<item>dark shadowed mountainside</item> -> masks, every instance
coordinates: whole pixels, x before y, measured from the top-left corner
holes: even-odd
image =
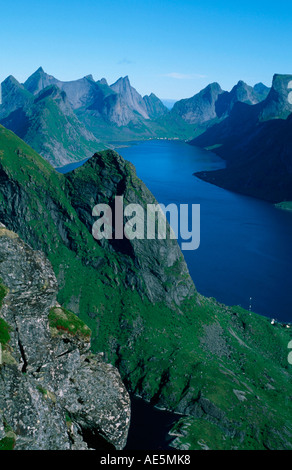
[[[252,106],[242,103],[237,103],[228,117],[220,123],[209,129],[203,134],[189,143],[212,150],[227,161],[227,169],[213,172],[196,174],[203,179],[223,187],[274,202],[278,202],[292,199],[292,106],[288,99],[289,90],[288,85],[292,79],[292,75],[275,75],[271,89],[265,100]]]
[[[229,307],[202,296],[196,291],[176,239],[95,240],[92,235],[92,225],[96,219],[92,214],[93,206],[101,201],[113,207],[116,195],[123,196],[125,203],[138,203],[145,208],[157,201],[137,176],[134,167],[115,152],[108,150],[96,154],[81,167],[66,175],[59,174],[43,159],[12,132],[0,126],[0,220],[33,248],[42,251],[50,261],[59,286],[57,300],[62,307],[75,313],[92,330],[91,343],[93,352],[104,351],[106,360],[118,368],[127,390],[158,406],[181,414],[182,418],[173,432],[177,435],[174,445],[178,448],[199,449],[202,437],[207,448],[246,449],[291,449],[292,426],[291,395],[291,367],[287,359],[287,345],[291,338],[290,330],[280,324],[272,325],[269,319],[237,307]],[[21,430],[13,425],[14,439],[21,439]],[[79,416],[72,403],[69,416]]]
[[[29,83],[29,91],[12,77],[8,77],[2,84],[2,105],[0,105],[0,122],[7,128],[14,132],[31,146],[55,167],[63,166],[71,162],[75,162],[90,156],[96,151],[107,147],[91,133],[77,117],[72,108],[65,92],[55,84],[49,84],[50,80],[33,77]],[[34,74],[44,76],[43,72],[39,71]],[[41,85],[47,86],[42,89]]]

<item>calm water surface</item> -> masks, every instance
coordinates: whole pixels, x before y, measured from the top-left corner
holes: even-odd
[[[240,305],[247,308],[251,305],[253,311],[284,321],[292,321],[292,213],[279,210],[269,203],[234,193],[202,181],[192,174],[198,171],[224,168],[224,162],[214,154],[178,141],[157,140],[137,143],[127,147],[117,149],[120,154],[135,165],[138,175],[145,183],[159,202],[166,205],[170,203],[183,204],[200,204],[201,212],[201,241],[198,250],[183,252],[191,275],[198,290],[201,294],[212,297],[228,305]]]
[[[207,296],[214,297],[229,305],[239,304],[248,309],[252,298],[252,309],[257,312],[284,321],[292,321],[291,295],[292,279],[292,213],[277,210],[271,204],[255,199],[233,193],[204,182],[193,176],[193,172],[223,168],[225,163],[215,155],[179,141],[148,141],[117,149],[120,154],[135,165],[139,177],[143,180],[159,202],[164,204],[175,203],[201,204],[201,242],[197,251],[183,251],[191,275],[199,292]],[[168,449],[170,444],[168,432],[178,417],[174,414],[158,410],[141,400],[132,396],[132,420],[126,449]],[[59,169],[63,174],[79,166],[81,162]]]

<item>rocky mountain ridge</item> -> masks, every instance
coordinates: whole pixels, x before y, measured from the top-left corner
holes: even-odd
[[[54,166],[59,167],[75,161],[86,159],[96,151],[112,146],[112,142],[154,138],[175,138],[190,139],[203,132],[207,128],[228,116],[236,102],[257,103],[265,97],[268,89],[260,83],[253,88],[241,81],[229,92],[223,91],[218,83],[213,83],[191,98],[177,101],[170,111],[154,93],[142,97],[131,84],[128,76],[120,78],[110,86],[105,79],[95,81],[91,74],[80,79],[71,81],[61,81],[48,74],[41,67],[21,85],[12,75],[2,82],[2,103],[0,107],[0,123],[17,134]]]
[[[66,94],[55,84],[51,84],[47,87],[34,94],[27,90],[11,76],[2,83],[2,105],[0,105],[0,121],[28,143],[54,166],[59,167],[71,162],[81,160],[92,155],[96,150],[106,148],[81,122],[73,111]]]
[[[176,102],[170,112],[167,121],[176,122],[179,118],[192,127],[192,131],[193,137],[201,134],[207,129],[228,117],[236,103],[256,104],[263,100],[267,95],[269,88],[262,84],[258,84],[252,87],[240,80],[229,92],[223,90],[217,82],[212,83],[191,98],[181,100]]]
[[[292,79],[292,75],[282,75],[276,74],[273,79],[272,87],[267,97],[261,102],[252,106],[245,103],[236,103],[233,109],[228,117],[199,136],[189,143],[212,150],[227,161],[227,168],[223,170],[197,174],[197,176],[226,188],[273,202],[279,202],[292,199],[292,188],[291,158],[292,152],[291,127],[292,105],[288,99],[289,90],[288,85]]]
[[[115,195],[124,196],[126,202],[138,202],[143,206],[156,201],[136,175],[133,166],[112,151],[99,152],[80,168],[67,175],[58,174],[50,165],[10,131],[0,127],[0,218],[10,230],[16,232],[35,249],[43,251],[51,263],[59,286],[57,301],[66,311],[74,312],[92,331],[91,348],[93,352],[104,351],[106,360],[118,369],[128,391],[141,397],[156,406],[180,413],[182,417],[181,429],[189,429],[187,440],[192,449],[197,447],[203,433],[209,448],[224,447],[231,449],[291,449],[292,423],[291,402],[286,398],[292,395],[291,384],[291,367],[287,360],[287,345],[291,338],[291,330],[280,324],[272,325],[270,320],[237,307],[227,307],[211,299],[204,298],[195,289],[176,240],[138,240],[96,241],[92,235],[92,209],[97,202],[114,203]]]

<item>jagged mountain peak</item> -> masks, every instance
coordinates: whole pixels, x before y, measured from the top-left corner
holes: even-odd
[[[1,94],[2,102],[0,105],[0,119],[3,117],[8,115],[12,112],[23,106],[27,103],[33,100],[33,95],[24,88],[24,86],[17,81],[14,76],[11,75],[2,82],[1,87]]]
[[[263,82],[259,82],[254,85],[254,89],[257,90],[268,89],[268,88]]]
[[[43,89],[50,85],[58,83],[58,80],[54,77],[50,75],[49,75],[45,72],[44,71],[42,67],[39,67],[23,84],[26,89],[33,94],[37,94]]]
[[[118,92],[123,88],[131,87],[130,81],[128,75],[124,77],[121,77],[115,82],[111,85],[109,86],[113,89]]]
[[[115,83],[109,87],[118,94],[119,94],[123,101],[124,105],[128,106],[132,110],[138,112],[144,119],[150,119],[147,110],[146,105],[142,97],[136,90],[136,89],[131,86],[130,81],[128,75],[124,77],[120,77]]]
[[[92,74],[89,74],[84,77],[84,78],[90,81],[93,81],[94,83],[94,79]]]
[[[253,90],[253,87],[249,85],[245,82],[243,80],[239,80],[235,86],[234,85],[233,89],[244,89]]]
[[[258,97],[260,101],[263,101],[267,96],[270,90],[271,89],[264,84],[265,83],[260,82],[256,84],[255,84],[253,88]]]
[[[2,95],[5,95],[12,90],[21,90],[26,91],[24,87],[13,75],[9,75],[1,84],[2,91]]]
[[[215,102],[220,94],[224,93],[224,90],[223,90],[218,82],[213,82],[209,84],[198,93],[191,98],[189,99],[192,100],[196,101],[199,99],[203,98],[204,96],[208,96],[209,98],[207,99],[210,99]]]
[[[102,78],[101,79],[96,82],[103,85],[107,85],[108,87],[108,82],[107,81],[104,77]]]
[[[219,83],[217,82],[213,82],[209,84],[204,88],[206,89],[210,89],[221,90],[221,87]]]
[[[219,83],[215,82],[209,84],[203,89],[192,97],[188,99],[184,99],[176,102],[173,107],[170,113],[171,116],[179,116],[185,121],[190,124],[201,124],[216,118],[216,111],[215,107],[219,94],[220,96],[223,92]]]
[[[292,74],[274,74],[271,88],[267,98],[263,101],[260,116],[260,120],[264,120],[275,119],[279,118],[286,119],[292,112],[292,105],[288,99],[288,96],[290,92],[292,87],[288,87],[292,82]]]
[[[285,99],[286,99],[289,92],[292,87],[292,86],[290,86],[292,83],[292,74],[274,74],[272,84],[272,90],[276,92],[280,95]]]
[[[230,93],[230,95],[236,95],[238,99],[238,101],[246,102],[250,104],[255,104],[259,101],[253,88],[242,80],[239,80],[237,84],[233,87]]]
[[[202,95],[207,93],[216,94],[216,95],[222,93],[223,91],[219,83],[217,82],[213,82],[209,84],[198,93],[199,94],[194,95],[191,99],[197,97],[198,95]]]
[[[4,87],[3,102],[0,108],[0,120],[3,125],[17,134],[53,165],[57,167],[91,156],[94,152],[104,147],[75,115],[66,92],[57,83],[43,82],[36,81],[35,83],[40,90],[38,93],[31,93],[20,84],[9,87]],[[85,82],[90,83],[86,78]]]
[[[58,85],[52,84],[54,85],[50,85],[39,92],[35,99],[35,103],[49,97],[53,99],[61,99],[64,103],[68,103],[69,105],[68,99],[66,93],[57,86]]]
[[[159,98],[153,93],[149,94],[151,95],[145,95],[143,98],[144,103],[145,101],[147,112],[150,118],[154,119],[163,115],[164,115],[169,112],[169,111]]]
[[[20,86],[21,86],[21,85],[13,75],[9,75],[2,83],[3,86],[3,84],[7,84],[11,83],[16,84]]]

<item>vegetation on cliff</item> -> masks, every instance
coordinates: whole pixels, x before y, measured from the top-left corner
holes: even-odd
[[[272,325],[270,320],[237,307],[226,307],[215,300],[202,297],[196,290],[191,280],[184,260],[175,240],[150,240],[96,241],[91,234],[93,222],[92,209],[99,201],[112,205],[116,195],[123,196],[126,202],[152,203],[156,200],[136,175],[133,166],[113,151],[99,152],[80,168],[65,176],[59,174],[17,137],[7,130],[0,128],[0,220],[16,232],[35,249],[42,250],[51,262],[59,284],[58,301],[65,309],[73,311],[92,330],[92,351],[105,351],[107,359],[118,367],[127,389],[158,405],[188,417],[191,433],[188,441],[191,449],[197,447],[197,419],[210,437],[207,445],[211,448],[220,447],[223,439],[225,448],[254,448],[291,449],[292,424],[291,395],[291,366],[287,360],[287,345],[291,337],[291,330],[280,324]]]
[[[51,265],[41,252],[34,251],[14,233],[0,226],[0,273],[4,285],[8,286],[3,296],[0,314],[0,346],[4,348],[0,363],[0,449],[5,450],[13,448],[17,450],[55,450],[122,449],[126,443],[130,419],[130,400],[119,373],[112,365],[105,362],[102,354],[95,355],[90,352],[90,330],[81,320],[56,302],[57,282]]]

